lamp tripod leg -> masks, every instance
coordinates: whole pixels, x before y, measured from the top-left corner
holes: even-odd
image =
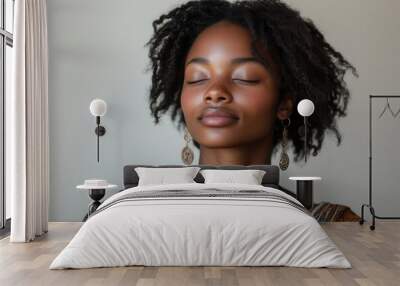
[[[364,210],[365,204],[363,204],[361,208],[361,219],[359,220],[359,224],[362,225],[363,225],[364,221],[365,223],[364,216]]]

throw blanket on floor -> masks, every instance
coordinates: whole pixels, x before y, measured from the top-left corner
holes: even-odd
[[[327,202],[322,202],[316,205],[315,205],[311,212],[314,217],[321,223],[325,222],[350,221],[359,221],[360,217],[356,214],[347,206],[338,204],[334,204]]]

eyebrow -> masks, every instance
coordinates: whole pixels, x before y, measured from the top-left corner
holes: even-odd
[[[258,63],[263,65],[263,63],[261,61],[254,57],[243,57],[241,58],[235,58],[231,60],[231,63],[234,64],[240,64],[249,62],[253,62]],[[197,58],[193,58],[185,65],[187,66],[192,63],[207,64],[209,64],[209,60],[205,58],[201,57],[195,57]]]

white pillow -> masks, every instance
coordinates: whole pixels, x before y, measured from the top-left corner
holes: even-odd
[[[204,184],[205,183],[229,183],[242,184],[261,185],[263,177],[266,171],[262,170],[255,170],[251,169],[247,170],[232,170],[210,169],[205,169],[200,171],[205,180]]]
[[[135,170],[138,174],[139,178],[138,186],[149,185],[175,184],[188,183],[196,183],[193,179],[195,178],[198,172],[202,168],[198,167],[188,167],[168,168],[146,167],[136,167]]]

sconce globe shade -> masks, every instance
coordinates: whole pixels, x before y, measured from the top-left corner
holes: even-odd
[[[104,116],[106,113],[107,109],[107,105],[105,101],[101,99],[95,99],[91,101],[90,106],[90,111],[93,116]]]
[[[298,113],[303,116],[305,117],[310,116],[313,114],[314,110],[314,105],[312,101],[308,99],[302,99],[297,106]]]

